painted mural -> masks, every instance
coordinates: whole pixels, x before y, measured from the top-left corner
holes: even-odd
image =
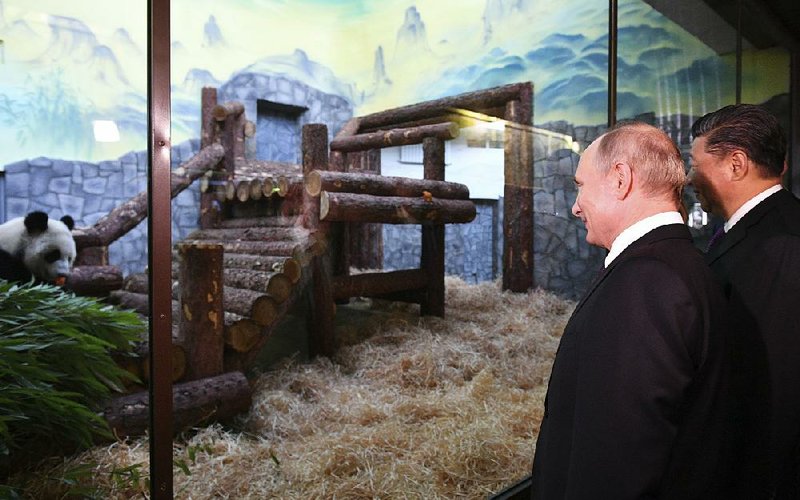
[[[575,124],[600,124],[606,121],[607,30],[608,2],[601,0],[284,0],[172,0],[172,131],[174,144],[198,135],[200,88],[207,85],[219,86],[243,71],[285,75],[325,93],[346,97],[357,114],[506,83],[531,80],[535,86],[535,124],[562,120]],[[0,0],[0,166],[24,158],[43,156],[95,161],[146,148],[146,2],[34,0]],[[732,61],[720,56],[640,0],[620,1],[620,42],[618,115],[630,117],[642,113],[695,115],[732,101]],[[110,142],[96,141],[98,136],[110,122]]]

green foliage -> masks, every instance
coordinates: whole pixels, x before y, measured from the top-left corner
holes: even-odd
[[[129,352],[135,339],[139,338],[145,326],[135,313],[116,309],[90,298],[76,296],[51,285],[13,284],[0,280],[0,456],[45,445],[48,450],[54,447],[88,447],[96,436],[111,437],[106,422],[97,412],[110,397],[111,391],[120,390],[124,381],[133,378],[111,358],[112,352]]]

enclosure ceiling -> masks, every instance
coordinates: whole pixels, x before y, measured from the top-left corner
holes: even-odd
[[[662,14],[694,35],[718,54],[722,55],[736,52],[736,31],[739,0],[644,0]],[[800,51],[800,0],[741,0],[743,26],[742,24],[743,46],[745,50],[754,47],[760,49],[781,46],[791,50]]]

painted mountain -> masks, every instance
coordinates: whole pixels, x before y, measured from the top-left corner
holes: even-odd
[[[482,2],[391,0],[293,0],[289,2],[266,2],[259,0],[174,0],[172,43],[173,143],[198,136],[200,88],[206,85],[220,86],[241,70],[285,75],[322,91],[350,99],[359,114],[507,83],[533,81],[536,124],[558,121],[591,125],[605,122],[607,114],[607,2],[597,1],[486,0]],[[37,0],[38,13],[0,0],[0,48],[4,63],[0,76],[0,165],[25,157],[44,155],[80,159],[104,159],[145,147],[146,77],[145,33],[140,24],[146,17],[142,6],[139,17],[110,11],[102,0],[69,1]],[[718,55],[641,0],[619,0],[618,118],[644,113],[695,116],[733,100],[733,60]],[[114,145],[100,145],[91,140],[91,120],[112,119],[118,122],[123,141]],[[752,81],[752,88],[763,88],[763,82]]]

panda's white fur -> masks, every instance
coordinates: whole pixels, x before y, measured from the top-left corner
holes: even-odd
[[[68,216],[64,217],[60,220],[50,219],[42,212],[31,212],[26,216],[13,219],[0,225],[0,249],[6,252],[23,263],[26,269],[38,280],[48,282],[53,282],[60,277],[67,277],[70,273],[76,254],[76,247],[71,231],[73,224],[72,218]]]

